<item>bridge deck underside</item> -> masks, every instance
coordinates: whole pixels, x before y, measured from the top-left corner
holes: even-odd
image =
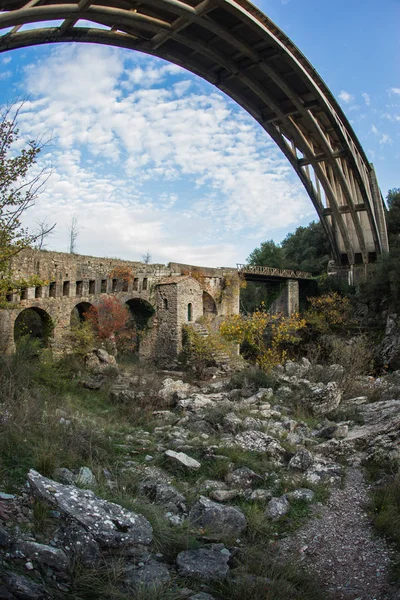
[[[0,0],[0,51],[37,44],[74,41],[99,43],[123,47],[155,55],[182,66],[206,79],[235,100],[257,120],[285,154],[304,185],[321,220],[338,263],[367,262],[388,249],[383,202],[373,171],[348,121],[325,84],[298,49],[268,18],[246,0],[95,0]]]

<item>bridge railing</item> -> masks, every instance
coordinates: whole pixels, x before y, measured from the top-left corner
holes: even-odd
[[[291,269],[281,269],[272,267],[257,265],[237,264],[237,269],[239,273],[260,275],[277,277],[291,279],[312,279],[312,274],[308,272],[289,270]]]

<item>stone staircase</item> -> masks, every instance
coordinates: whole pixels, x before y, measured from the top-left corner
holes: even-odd
[[[237,370],[243,367],[244,362],[242,357],[238,354],[237,356],[233,356],[222,350],[217,350],[212,352],[212,355],[217,367],[224,371],[230,371]],[[207,328],[200,323],[194,322],[189,324],[196,332],[200,336],[205,338],[209,336],[209,332]]]

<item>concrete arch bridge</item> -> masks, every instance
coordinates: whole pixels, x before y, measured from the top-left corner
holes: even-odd
[[[268,17],[246,0],[62,0],[0,0],[0,52],[33,45],[60,42],[88,42],[117,46],[157,56],[179,65],[204,78],[231,97],[258,121],[286,156],[302,182],[318,214],[330,243],[336,265],[352,272],[356,265],[366,265],[389,250],[383,200],[377,184],[375,173],[343,111],[322,79],[296,46]]]

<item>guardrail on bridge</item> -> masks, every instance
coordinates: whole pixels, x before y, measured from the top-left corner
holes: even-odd
[[[312,279],[312,274],[308,272],[290,270],[288,269],[280,269],[266,266],[256,265],[237,264],[238,273],[270,276],[291,279]]]

